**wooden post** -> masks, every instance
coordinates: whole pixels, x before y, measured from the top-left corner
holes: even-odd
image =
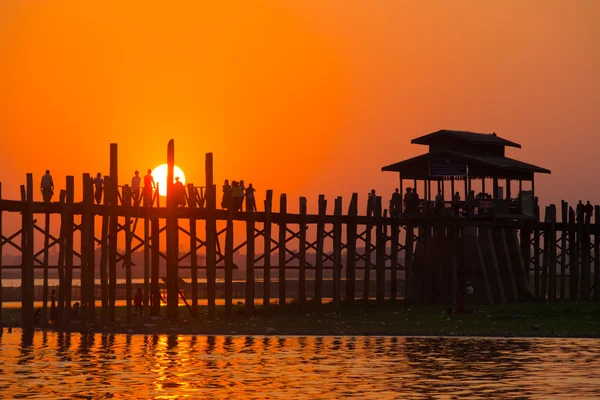
[[[110,217],[107,211],[107,206],[112,195],[111,193],[112,189],[112,183],[109,176],[104,176],[104,183],[105,187],[104,206],[102,212],[101,250],[100,272],[101,286],[102,318],[102,327],[106,326],[107,322],[110,318],[109,305],[108,271],[107,272],[109,254],[108,256],[108,241],[109,223]]]
[[[255,251],[255,214],[252,209],[247,212],[248,216],[246,222],[246,244],[247,242],[246,251],[246,275],[245,298],[245,311],[246,315],[251,315],[254,311],[255,289],[255,273],[254,269]]]
[[[83,210],[81,218],[81,276],[81,299],[83,318],[84,322],[93,322],[92,315],[92,311],[94,295],[94,284],[93,280],[94,274],[94,244],[93,240],[94,234],[94,217],[92,209],[94,201],[93,187],[88,173],[84,173],[82,177],[83,199]]]
[[[188,193],[188,205],[191,210],[189,221],[190,252],[191,281],[192,289],[192,311],[194,316],[198,316],[198,273],[197,250],[197,236],[195,210],[197,206],[195,186],[191,183],[188,183],[187,187]]]
[[[126,278],[126,323],[130,325],[132,314],[132,294],[133,296],[131,262],[131,248],[132,236],[130,212],[131,207],[132,193],[129,186],[125,185],[123,188],[123,202],[122,206],[126,213],[125,222],[125,235],[126,239],[125,244],[125,254],[124,258]]]
[[[325,218],[326,212],[327,202],[324,195],[320,194],[318,202],[318,217],[316,237],[316,260],[315,264],[314,301],[317,306],[322,303],[323,275],[323,263],[324,241]]]
[[[161,303],[160,294],[160,278],[159,274],[160,256],[160,233],[159,218],[153,218],[150,220],[151,226],[151,301],[152,303],[151,316],[159,316]]]
[[[265,210],[264,225],[264,255],[263,262],[264,266],[263,279],[263,308],[268,308],[270,305],[270,268],[271,246],[271,220],[272,200],[273,190],[267,190],[266,197],[264,203]]]
[[[377,196],[376,201],[376,208],[375,212],[376,224],[376,294],[377,303],[382,303],[385,298],[385,262],[386,240],[384,230],[386,227],[383,222],[382,217],[382,201],[381,196]]]
[[[65,204],[66,200],[66,193],[65,189],[60,191],[59,201],[61,205],[61,221],[59,237],[58,275],[59,279],[57,311],[57,323],[58,327],[62,327],[64,322],[65,296],[65,267],[64,269],[65,261],[65,233],[67,229],[67,225],[66,208]]]
[[[205,158],[206,190],[206,204],[207,214],[205,228],[206,226],[206,264],[208,319],[210,320],[214,319],[216,315],[216,304],[215,300],[216,294],[216,239],[216,187],[213,182],[213,153],[207,153]]]
[[[286,245],[287,227],[286,223],[287,203],[286,194],[282,193],[280,197],[279,233],[278,242],[278,259],[279,257],[278,276],[279,302],[280,309],[284,312],[286,303],[286,273],[285,269],[286,263]]]
[[[367,302],[369,300],[370,282],[371,252],[372,254],[371,243],[371,235],[372,225],[370,220],[365,226],[366,231],[364,256],[364,264],[363,287],[363,301]],[[367,210],[367,215],[370,216],[376,211],[372,210],[368,199]],[[424,183],[424,188],[426,188],[425,181]],[[426,195],[426,189],[425,190],[425,197]]]
[[[70,321],[71,313],[72,282],[73,270],[73,212],[72,208],[74,201],[74,176],[67,176],[66,187],[66,199],[67,205],[65,237],[65,304],[66,302],[65,311],[65,323],[68,325]]]
[[[144,319],[147,320],[149,319],[151,311],[150,302],[151,297],[150,293],[151,289],[150,280],[151,247],[150,238],[150,220],[147,215],[147,209],[145,209],[144,216],[144,289],[143,291]],[[145,196],[143,192],[139,194],[143,199]],[[138,202],[137,207],[140,207],[140,202],[142,199],[139,199]],[[149,206],[144,205],[145,208]]]
[[[168,168],[167,177],[167,208],[169,211],[166,219],[167,245],[167,318],[174,321],[178,316],[178,298],[179,300],[178,288],[178,221],[175,215],[177,199],[173,191],[174,185],[174,171],[175,159],[174,140],[172,139],[168,142],[167,155]]]
[[[31,173],[26,174],[26,205],[25,210],[22,214],[23,223],[22,226],[22,257],[21,283],[22,291],[22,316],[23,328],[26,330],[35,330],[34,297],[34,273],[33,262],[34,258],[33,231],[34,231],[33,224],[33,177]]]
[[[540,273],[539,269],[540,263],[540,239],[541,237],[539,223],[538,219],[538,223],[534,229],[534,272],[533,270],[534,278],[534,289],[535,297],[539,299],[540,293]]]
[[[397,296],[397,277],[398,263],[399,247],[400,225],[399,221],[397,219],[393,219],[391,223],[391,242],[390,279],[390,296],[391,300],[396,300]]]
[[[556,244],[557,240],[556,235],[556,218],[557,214],[555,205],[550,205],[550,224],[549,245],[549,249],[548,288],[548,296],[549,300],[556,300],[556,269],[557,261]]]
[[[566,261],[567,245],[568,207],[568,203],[561,199],[561,220],[563,228],[561,232],[561,251],[560,262],[561,266],[560,281],[560,299],[562,300],[566,299],[565,293],[566,287]]]
[[[346,294],[345,299],[346,303],[353,304],[355,297],[356,275],[356,254],[357,232],[357,224],[356,219],[358,212],[357,208],[358,206],[358,194],[353,192],[348,211],[348,217],[346,226],[347,232],[346,239],[347,243],[346,250]]]
[[[551,244],[551,233],[548,227],[551,223],[550,219],[551,217],[551,210],[549,205],[545,209],[545,218],[544,220],[546,228],[544,230],[544,244],[542,264],[541,285],[541,296],[544,300],[548,294],[548,275],[550,267],[550,252],[549,252]]]
[[[572,215],[570,212],[569,217],[569,267],[570,271],[569,284],[569,298],[573,300],[578,300],[579,276],[579,256],[577,238],[575,224],[575,219],[574,212]]]
[[[332,297],[334,305],[339,305],[340,299],[341,274],[342,268],[342,224],[341,220],[342,210],[342,197],[337,197],[335,200],[334,209],[334,213],[333,242],[334,259],[333,274],[333,295]]]
[[[233,276],[233,251],[234,236],[233,211],[233,207],[228,208],[226,227],[225,254],[225,312],[226,318],[230,319],[232,316],[232,306],[233,288],[232,284]]]
[[[118,216],[114,214],[110,216],[109,229],[109,257],[108,261],[109,277],[109,305],[110,317],[109,319],[111,323],[115,323],[116,303],[116,293],[117,283],[116,279],[118,235]],[[109,202],[110,208],[115,209],[118,205],[118,147],[116,143],[110,143],[110,186],[109,191],[110,195]]]
[[[600,206],[596,205],[595,207],[594,242],[594,300],[600,300]],[[1,226],[1,215],[0,217],[0,228]],[[0,255],[1,258],[1,252]]]
[[[3,307],[3,296],[2,291],[3,293],[2,275],[3,253],[3,247],[0,242],[0,337],[2,335],[3,329],[3,316],[1,311]],[[3,224],[3,220],[2,216],[3,212],[2,208],[0,208],[0,241],[2,240],[3,229],[2,228]],[[0,200],[2,200],[2,184],[0,181]]]
[[[42,319],[42,326],[47,328],[49,315],[48,314],[48,305],[49,287],[48,283],[49,273],[48,267],[49,263],[49,251],[50,229],[50,215],[47,211],[45,214],[44,241],[43,266],[43,296]],[[2,290],[0,284],[0,293]],[[0,302],[0,310],[1,308],[1,300]],[[1,257],[1,251],[0,253],[0,259]],[[1,323],[0,325],[0,331],[1,329]],[[1,231],[0,234],[1,237]],[[0,296],[1,299],[1,293]]]
[[[414,227],[411,223],[406,226],[405,247],[405,288],[404,299],[410,303],[413,299],[413,292],[412,288],[413,280],[413,273],[412,266],[414,246]]]
[[[298,298],[300,310],[302,313],[306,306],[306,235],[307,227],[306,223],[307,205],[307,199],[304,197],[300,197],[299,214],[299,275]]]
[[[581,253],[581,300],[589,300],[590,284],[591,277],[590,262],[591,255],[590,246],[590,223],[586,221],[584,226],[580,227]]]

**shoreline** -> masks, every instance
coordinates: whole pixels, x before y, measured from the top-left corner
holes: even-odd
[[[51,325],[45,329],[36,325],[36,331],[45,331],[79,333],[167,335],[234,336],[402,336],[425,337],[462,337],[525,338],[535,337],[556,338],[600,338],[600,302],[539,302],[500,304],[479,306],[469,305],[476,313],[448,314],[446,310],[452,306],[438,305],[410,305],[400,301],[378,304],[374,302],[356,303],[352,306],[343,304],[337,307],[330,303],[323,304],[317,311],[311,304],[305,312],[299,313],[296,304],[288,304],[285,314],[275,305],[266,310],[258,306],[254,315],[248,317],[243,314],[243,305],[234,305],[231,319],[225,319],[224,306],[217,307],[217,318],[211,322],[206,319],[206,307],[199,307],[199,319],[193,320],[185,307],[180,307],[180,317],[172,322],[159,316],[143,322],[139,316],[132,317],[132,324],[125,324],[125,307],[117,307],[115,323],[102,327],[98,317],[96,324],[83,325],[78,321],[73,321],[69,327],[60,328]],[[18,329],[20,309],[4,309],[4,332],[10,326]]]

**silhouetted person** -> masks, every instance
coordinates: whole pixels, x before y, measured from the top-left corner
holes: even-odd
[[[139,176],[139,172],[137,169],[134,173],[134,177],[132,177],[131,184],[134,205],[139,205],[140,193],[141,181],[141,177]]]
[[[57,317],[57,310],[55,300],[55,290],[53,289],[51,293],[51,299],[50,316],[50,320],[56,321]]]
[[[155,183],[154,178],[152,175],[152,170],[148,168],[147,173],[144,177],[144,181],[143,196],[144,206],[152,206],[153,200],[153,192],[155,187]]]
[[[420,212],[419,208],[420,206],[420,200],[417,190],[416,192],[416,188],[413,188],[411,197],[413,204],[412,206],[411,206],[415,215],[418,215]]]
[[[460,208],[461,198],[460,193],[457,191],[454,195],[452,200],[453,204],[453,207],[455,211],[455,215],[458,216],[459,216],[460,212]]]
[[[249,212],[256,212],[257,210],[256,206],[255,193],[256,190],[253,187],[252,183],[251,182],[245,192],[246,202],[246,211]]]
[[[75,302],[71,310],[71,317],[74,321],[75,320],[79,319],[80,313],[80,304],[79,302]]]
[[[404,211],[406,215],[411,214],[413,210],[411,209],[413,196],[412,195],[412,190],[409,186],[405,189],[404,200]]]
[[[231,194],[232,189],[231,185],[230,185],[228,180],[226,179],[222,187],[223,194],[221,204],[221,208],[223,209],[227,209],[231,206],[232,192]]]
[[[584,207],[585,218],[585,222],[586,224],[590,224],[591,223],[591,219],[594,211],[594,207],[595,206],[591,205],[589,199]]]
[[[474,190],[471,190],[468,195],[467,201],[468,205],[469,214],[471,215],[473,214],[476,202],[475,201],[475,194]]]
[[[368,194],[367,213],[368,216],[374,215],[376,208],[377,201],[376,198],[376,193],[375,189],[372,189],[370,193]]]
[[[576,211],[577,223],[579,224],[583,224],[584,220],[584,206],[581,200],[580,199],[576,207]]]
[[[40,189],[42,193],[43,199],[43,201],[47,203],[50,202],[53,196],[54,192],[54,186],[52,177],[49,170],[46,170],[46,174],[42,177],[41,181],[41,185]]]
[[[245,195],[246,187],[245,189],[244,181],[242,180],[240,180],[239,184],[241,195],[238,206],[238,211],[243,211],[243,203]]]
[[[142,316],[143,306],[143,293],[141,288],[138,288],[136,293],[135,293],[133,301],[134,303],[134,315],[138,313],[139,311],[139,315]]]
[[[102,200],[103,189],[104,181],[101,176],[101,173],[97,173],[97,175],[95,179],[94,180],[95,192],[94,197],[95,195],[95,200],[98,205],[100,205]]]
[[[239,183],[237,181],[233,181],[232,184],[231,194],[232,202],[232,210],[237,211],[241,208],[239,208],[243,194],[240,187]]]
[[[444,208],[444,197],[441,190],[439,190],[438,193],[435,198],[436,210],[439,212],[437,213],[441,213]]]
[[[396,218],[400,216],[402,209],[402,197],[399,192],[399,188],[396,188],[394,193],[392,195],[390,202],[389,212],[391,217]]]
[[[185,206],[186,203],[185,198],[185,189],[179,177],[175,177],[175,182],[173,185],[173,193],[176,207],[177,206]]]

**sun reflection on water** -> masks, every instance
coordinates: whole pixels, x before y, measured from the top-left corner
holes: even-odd
[[[0,397],[54,398],[61,397],[100,398],[267,398],[287,397],[330,398],[348,397],[367,398],[420,398],[424,396],[525,398],[600,397],[600,341],[592,339],[524,339],[373,337],[273,337],[158,335],[131,335],[37,332],[33,334],[12,333],[0,336]]]

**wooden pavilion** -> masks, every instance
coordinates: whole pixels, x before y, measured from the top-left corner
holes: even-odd
[[[486,181],[492,179],[492,196],[496,209],[501,208],[505,211],[517,201],[512,198],[511,184],[518,181],[519,203],[532,204],[535,194],[534,178],[536,173],[551,174],[550,170],[507,157],[505,153],[506,147],[521,148],[520,144],[500,137],[493,133],[488,134],[453,130],[440,130],[414,139],[410,143],[429,146],[429,152],[421,155],[383,167],[382,171],[398,172],[400,179],[400,193],[404,192],[403,188],[405,180],[413,180],[413,189],[417,190],[417,181],[421,181],[423,185],[422,198],[431,202],[432,194],[431,182],[437,182],[437,190],[442,192],[446,200],[452,197],[445,195],[445,182],[449,181],[451,194],[463,188],[464,200],[473,189],[472,184],[474,180],[481,182],[481,193],[486,193]],[[523,192],[523,182],[529,182],[530,190]],[[464,184],[455,187],[455,181],[460,181]],[[500,181],[504,181],[505,186],[500,186]],[[518,210],[524,209],[519,205]]]

